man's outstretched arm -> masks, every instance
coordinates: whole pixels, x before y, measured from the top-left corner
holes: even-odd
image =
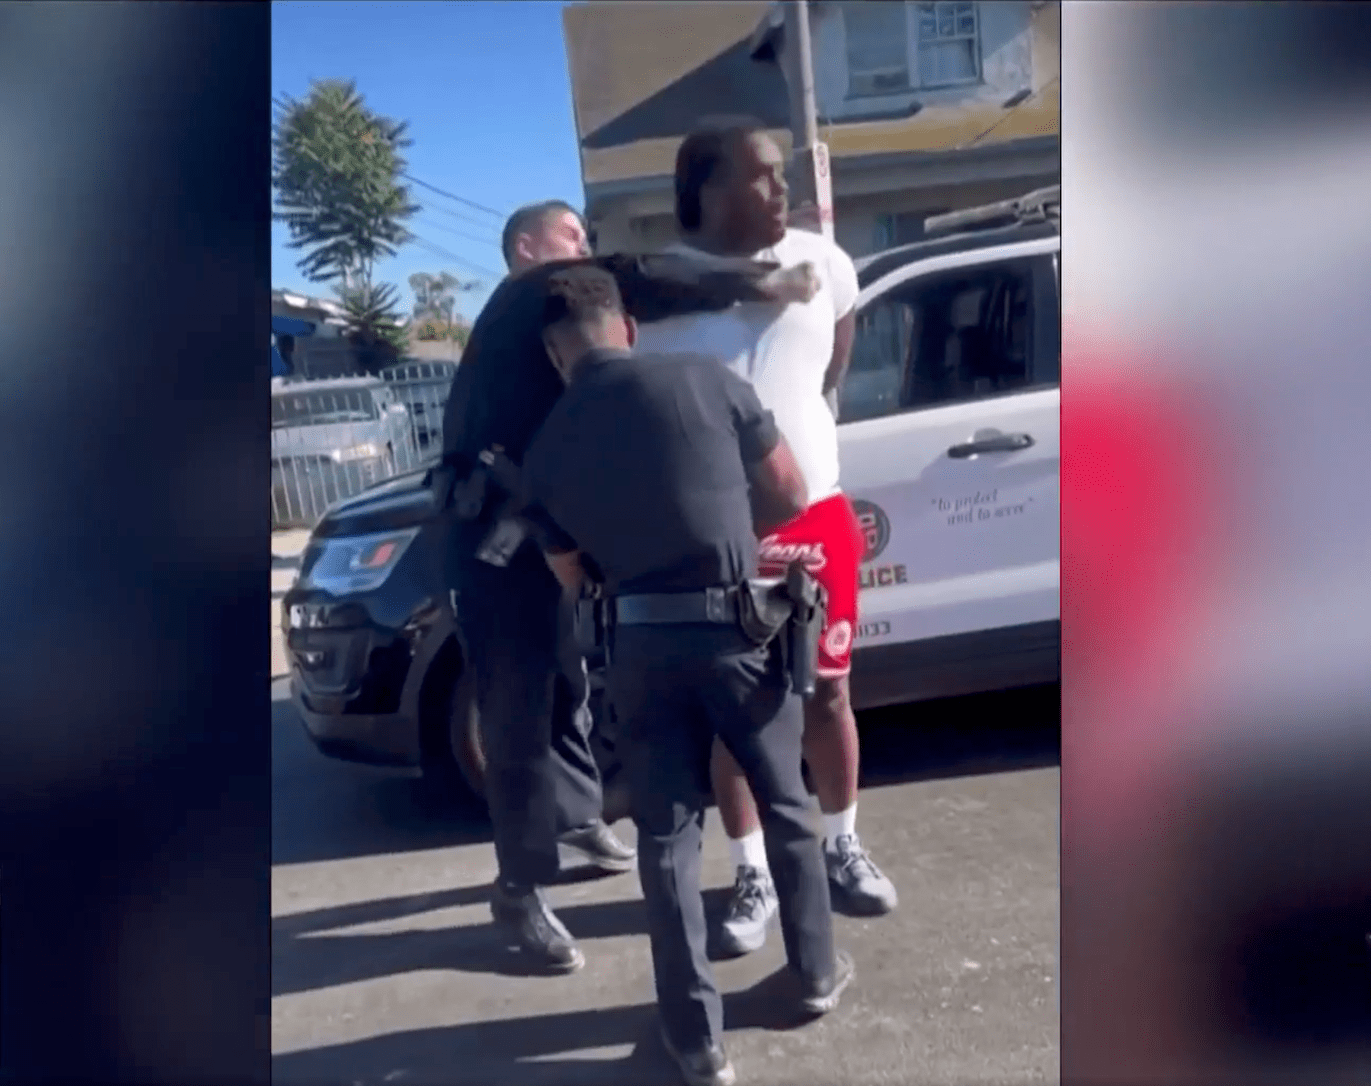
[[[775,264],[742,259],[702,262],[682,253],[647,255],[610,254],[592,258],[594,263],[615,275],[627,313],[640,323],[650,323],[676,316],[719,311],[743,301],[787,302],[809,300],[818,291],[818,277],[809,263],[785,270]]]

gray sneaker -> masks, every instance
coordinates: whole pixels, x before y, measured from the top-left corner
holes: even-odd
[[[736,879],[720,934],[720,946],[725,953],[736,956],[746,954],[761,948],[765,943],[768,925],[778,910],[778,899],[770,875],[752,866],[744,865],[738,867]]]
[[[892,911],[897,905],[898,897],[895,887],[874,863],[862,847],[856,835],[844,835],[835,839],[832,850],[825,845],[825,856],[830,882],[843,896],[854,911],[862,915],[880,915]]]

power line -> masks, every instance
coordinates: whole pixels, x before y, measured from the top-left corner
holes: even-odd
[[[425,239],[411,233],[410,240],[423,249],[443,259],[452,260],[494,280],[502,278],[501,274],[490,269],[475,263]]]
[[[483,205],[456,195],[414,177],[405,172],[402,176],[411,181],[438,194],[503,220],[507,217],[507,213],[498,211]]]
[[[986,129],[959,146],[956,150],[968,149],[993,132],[1003,124],[1021,108],[1040,96],[1044,90],[1046,90],[1059,80],[1059,76],[1055,76],[1035,91],[1016,104],[1001,117]]]
[[[492,239],[498,238],[500,232],[485,220],[478,219],[468,214],[438,204],[437,203],[419,205],[422,210],[439,212],[443,214],[454,218],[466,224],[471,225],[483,230],[488,230]]]
[[[457,236],[476,243],[489,246],[499,251],[503,251],[500,242],[493,238],[484,238],[461,231],[442,223],[432,222],[423,222],[424,226],[447,231]]]

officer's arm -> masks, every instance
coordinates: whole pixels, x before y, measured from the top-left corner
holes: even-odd
[[[547,492],[542,487],[542,480],[537,470],[541,461],[543,451],[536,441],[534,447],[530,449],[523,482],[523,506],[520,515],[530,527],[533,538],[538,542],[550,569],[565,591],[574,597],[579,597],[585,577],[579,545],[557,522],[543,503],[541,496]]]
[[[754,531],[760,539],[803,512],[808,504],[807,486],[792,449],[776,425],[772,412],[763,408],[751,384],[721,366],[708,371],[712,380],[720,382],[731,412],[742,458],[750,484]]]
[[[749,466],[755,535],[761,540],[803,512],[808,506],[807,487],[793,451],[784,437],[778,431],[776,444],[764,457]]]
[[[547,564],[565,591],[573,596],[579,596],[585,579],[581,553],[577,544],[551,517],[541,505],[533,504],[526,507],[521,514],[532,527],[532,533],[542,549]]]
[[[819,287],[816,274],[808,263],[792,269],[780,269],[776,264],[740,259],[728,261],[725,265],[705,264],[682,254],[633,255],[611,254],[595,258],[593,262],[615,276],[626,311],[640,323],[651,323],[676,316],[720,311],[742,301],[790,302],[810,300]]]
[[[564,552],[545,551],[544,555],[549,567],[562,587],[565,593],[573,597],[579,597],[585,580],[585,574],[579,550]]]

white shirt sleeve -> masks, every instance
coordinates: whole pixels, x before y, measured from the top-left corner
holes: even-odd
[[[835,322],[850,314],[854,310],[860,293],[857,274],[853,260],[844,250],[835,243],[831,243],[828,247],[828,266],[830,287],[834,303],[834,311]]]

